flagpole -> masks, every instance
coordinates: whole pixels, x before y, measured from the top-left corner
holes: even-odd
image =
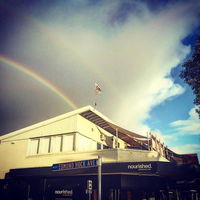
[[[115,148],[118,148],[118,128],[116,128],[116,137]]]
[[[94,106],[96,110],[97,104],[97,96],[100,92],[101,94],[101,90],[102,91],[100,87],[96,82],[95,85],[95,99]]]
[[[94,106],[95,110],[97,106],[97,101],[96,103],[97,99],[97,92],[95,91]]]

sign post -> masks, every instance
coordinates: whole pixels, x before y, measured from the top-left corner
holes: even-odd
[[[102,166],[102,159],[99,155],[98,158],[98,200],[101,200],[101,188],[102,190],[101,185],[102,185],[101,182]]]
[[[87,192],[89,196],[89,200],[91,200],[92,190],[92,180],[87,180]]]

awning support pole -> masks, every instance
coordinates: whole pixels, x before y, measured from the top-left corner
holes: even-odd
[[[118,128],[116,128],[116,141],[115,148],[118,148]]]

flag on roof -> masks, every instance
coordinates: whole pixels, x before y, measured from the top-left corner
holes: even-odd
[[[96,82],[95,84],[95,90],[96,94],[98,94],[102,92],[101,88],[100,87]]]

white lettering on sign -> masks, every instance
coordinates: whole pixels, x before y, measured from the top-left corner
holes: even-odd
[[[55,190],[54,194],[55,193],[57,195],[71,196],[73,195],[73,190]]]
[[[128,169],[135,169],[142,170],[140,169],[144,170],[147,169],[148,170],[152,169],[152,167],[151,163],[149,164],[136,164],[128,165]]]

